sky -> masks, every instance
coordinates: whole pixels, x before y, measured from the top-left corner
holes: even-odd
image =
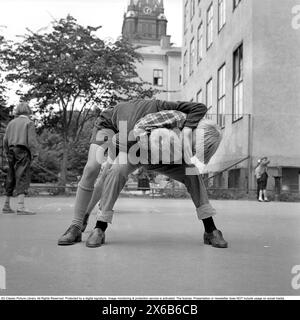
[[[55,19],[59,19],[65,17],[70,14],[77,19],[80,24],[84,25],[96,26],[103,25],[97,35],[103,39],[116,39],[121,33],[124,12],[127,7],[128,0],[0,0],[0,34],[11,39],[18,35],[22,35],[26,32],[26,28],[35,31],[47,26]],[[165,14],[168,20],[168,34],[171,35],[171,40],[175,45],[180,46],[182,41],[182,0],[164,0],[165,10]]]

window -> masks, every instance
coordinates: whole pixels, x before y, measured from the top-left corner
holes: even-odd
[[[188,9],[188,1],[186,1],[184,9],[184,31],[188,30],[187,29],[187,25]]]
[[[242,118],[243,114],[243,45],[240,45],[236,50],[233,55],[233,121],[235,121],[241,118]]]
[[[218,0],[218,31],[221,31],[224,26],[226,22],[226,0]]]
[[[226,65],[224,64],[218,71],[218,98],[217,117],[217,122],[220,127],[223,128],[225,127],[225,108],[226,102],[225,104],[226,98],[226,79],[225,75]]]
[[[235,10],[238,6],[241,1],[242,0],[233,0],[233,10]]]
[[[154,69],[153,74],[153,84],[157,86],[163,86],[163,70],[159,69]]]
[[[185,83],[188,77],[187,76],[188,72],[187,59],[187,50],[184,55],[183,66],[183,82]]]
[[[213,85],[212,79],[211,79],[207,82],[206,87],[206,103],[207,109],[206,118],[212,120],[213,114],[212,115],[213,107],[212,109],[213,92],[212,83]]]
[[[201,23],[198,28],[197,35],[197,62],[200,62],[203,58],[203,23]]]
[[[197,102],[202,103],[203,103],[203,94],[202,89],[200,89],[197,94],[197,98],[196,96]]]
[[[212,2],[207,11],[207,48],[208,50],[211,46],[213,42],[213,4]]]
[[[191,41],[190,46],[190,56],[189,63],[190,61],[189,66],[189,74],[191,75],[193,72],[195,53],[195,44],[194,37]]]
[[[192,21],[193,16],[194,18],[195,12],[195,0],[190,0],[190,18]]]

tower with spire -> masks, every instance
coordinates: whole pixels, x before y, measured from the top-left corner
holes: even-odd
[[[129,0],[128,2],[127,11],[124,15],[123,25],[122,29],[122,33],[123,37],[129,39],[132,43],[144,46],[148,46],[159,45],[161,38],[167,34],[167,20],[164,14],[164,5],[163,0]]]

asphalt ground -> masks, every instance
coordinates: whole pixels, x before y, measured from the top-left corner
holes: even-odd
[[[197,220],[196,213],[191,200],[183,200],[124,198],[119,199],[116,205],[114,221],[107,231],[107,243],[101,248],[92,249],[85,247],[85,240],[95,224],[95,211],[91,218],[89,226],[83,236],[83,242],[69,247],[57,247],[57,240],[71,223],[74,198],[42,197],[26,199],[29,207],[38,213],[34,216],[19,216],[15,214],[0,214],[0,264],[6,269],[6,290],[0,290],[0,295],[29,296],[203,296],[225,296],[229,295],[256,296],[300,296],[300,290],[295,290],[292,285],[293,280],[292,268],[300,263],[300,203],[260,203],[253,201],[212,201],[212,205],[217,209],[216,224],[230,245],[228,249],[217,249],[203,244],[203,227],[201,222]],[[0,209],[4,202],[3,196],[0,200]],[[12,207],[16,207],[15,198]]]

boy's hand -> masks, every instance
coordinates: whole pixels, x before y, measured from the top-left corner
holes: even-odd
[[[192,135],[193,131],[192,129],[188,127],[184,127],[182,131],[183,135],[184,156],[184,162],[187,164],[192,164],[191,161],[192,156],[193,158],[192,147]]]

